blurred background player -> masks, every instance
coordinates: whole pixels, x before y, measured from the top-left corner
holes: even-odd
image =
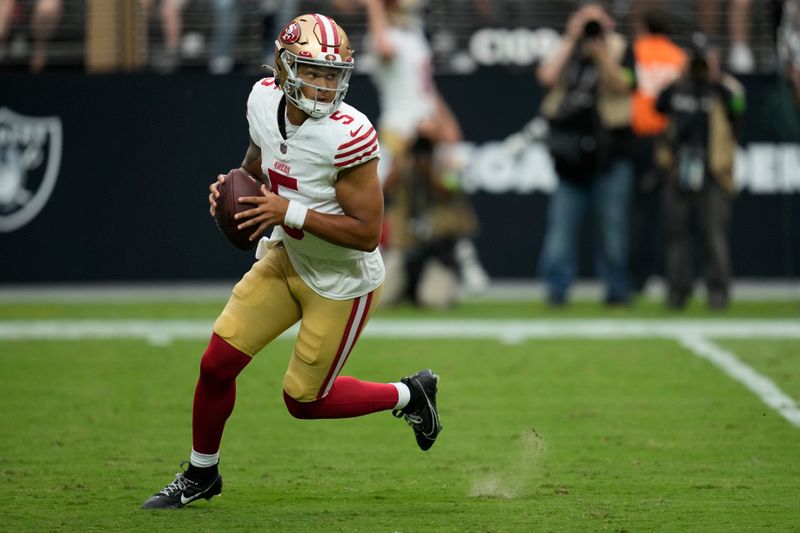
[[[438,377],[427,369],[394,383],[376,383],[338,376],[379,298],[385,272],[378,247],[383,215],[383,194],[376,167],[380,153],[377,134],[365,115],[343,102],[354,63],[347,34],[330,18],[316,13],[296,17],[275,40],[275,77],[256,81],[247,103],[250,141],[242,166],[253,175],[266,178],[262,196],[242,198],[255,207],[237,215],[241,228],[253,230],[253,240],[274,226],[270,236],[259,241],[256,263],[235,287],[229,301],[214,325],[212,338],[202,358],[193,406],[191,455],[188,469],[142,505],[146,508],[179,508],[199,498],[209,499],[223,490],[218,468],[220,444],[225,424],[235,404],[236,377],[260,350],[297,322],[301,325],[283,382],[283,398],[290,413],[298,419],[347,418],[390,409],[412,427],[419,448],[429,450],[441,429],[436,404]],[[223,176],[210,186],[209,204],[213,216]]]
[[[432,53],[424,32],[424,16],[425,2],[421,0],[363,0],[367,8],[369,33],[367,43],[374,55],[372,77],[378,92],[380,111],[378,126],[384,154],[378,171],[384,184],[389,176],[403,174],[398,170],[409,166],[410,150],[416,138],[423,138],[433,146],[433,166],[440,175],[436,179],[453,189],[457,188],[462,163],[454,146],[464,138],[458,120],[437,89],[433,76]],[[461,282],[467,292],[480,292],[488,286],[489,279],[478,258],[477,251],[471,239],[463,236],[456,244],[457,251],[455,257]],[[405,229],[388,226],[384,242],[389,272],[404,268],[405,257],[409,250],[392,244],[392,235],[402,233]],[[466,227],[460,233],[465,236],[474,233],[474,228]],[[391,190],[387,190],[387,205],[394,201]],[[388,294],[387,303],[393,301],[395,294]]]
[[[744,111],[744,95],[742,86],[731,76],[720,72],[719,61],[715,48],[710,48],[704,34],[694,34],[689,59],[681,77],[662,92],[655,108],[669,117],[670,123],[657,150],[659,165],[666,171],[665,205],[668,231],[667,244],[667,306],[674,309],[683,309],[693,289],[693,239],[695,222],[703,238],[708,304],[713,310],[728,307],[731,277],[727,227],[730,219],[731,197],[735,191],[733,173],[739,119]]]
[[[629,202],[633,180],[632,154],[636,145],[631,129],[631,92],[635,87],[633,54],[624,37],[614,31],[615,23],[600,3],[592,2],[580,8],[570,16],[560,44],[538,68],[537,77],[543,86],[550,89],[540,109],[549,122],[547,142],[559,178],[556,190],[550,200],[539,268],[546,281],[549,305],[560,306],[567,302],[569,289],[577,273],[577,254],[580,224],[587,213],[593,213],[597,273],[606,283],[606,305],[627,305],[629,301],[628,264]]]

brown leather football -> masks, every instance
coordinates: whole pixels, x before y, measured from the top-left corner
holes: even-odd
[[[233,218],[236,213],[253,208],[255,204],[243,204],[238,201],[239,197],[263,195],[260,189],[262,183],[242,168],[237,168],[231,170],[225,177],[225,182],[218,187],[220,195],[218,199],[214,217],[218,227],[228,240],[239,250],[246,251],[253,249],[258,244],[258,239],[249,241],[249,237],[255,230],[252,226],[241,230],[237,229],[237,225],[243,222]]]

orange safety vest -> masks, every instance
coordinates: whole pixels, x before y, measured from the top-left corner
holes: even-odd
[[[632,97],[632,116],[631,127],[638,136],[653,136],[663,131],[667,124],[667,118],[655,110],[655,102],[661,91],[679,77],[686,61],[686,55],[681,48],[664,36],[660,35],[649,35],[635,39],[633,47],[634,51],[637,87]]]

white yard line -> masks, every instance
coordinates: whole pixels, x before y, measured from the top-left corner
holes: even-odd
[[[212,301],[225,302],[238,278],[224,280],[111,283],[68,283],[0,284],[0,302],[73,302],[156,301]],[[759,300],[800,302],[800,279],[744,279],[738,278],[733,282],[732,297],[733,301]],[[465,301],[540,301],[546,297],[547,290],[545,284],[533,279],[493,279],[486,291],[478,295],[465,295]],[[594,280],[580,279],[570,287],[570,295],[577,300],[586,299],[601,300],[605,291],[603,284]],[[652,278],[642,293],[650,298],[663,299],[665,290],[663,280]],[[698,290],[698,297],[702,299],[706,293]]]
[[[373,319],[362,332],[365,338],[450,338],[495,339],[504,342],[519,342],[534,338],[661,338],[674,339],[694,354],[709,361],[731,377],[744,385],[793,425],[800,427],[800,410],[794,401],[779,389],[773,382],[709,340],[709,337],[734,338],[800,338],[800,321],[792,319],[760,320],[621,320],[599,319],[535,320],[464,319],[460,320],[403,320]],[[64,340],[128,338],[146,340],[155,344],[166,344],[176,339],[197,340],[210,338],[212,322],[205,320],[0,320],[0,340]],[[296,335],[296,328],[291,328],[284,336]]]
[[[520,341],[533,338],[642,338],[646,337],[677,338],[684,336],[747,338],[800,338],[800,320],[783,319],[769,320],[622,320],[600,319],[531,320],[469,319],[457,320],[373,319],[364,329],[363,338],[482,338],[506,341]],[[204,339],[210,336],[212,321],[203,320],[92,320],[12,320],[0,321],[0,340],[139,338],[144,339]],[[296,330],[291,330],[285,335],[292,335]]]
[[[698,356],[709,361],[735,380],[741,383],[755,394],[767,405],[776,411],[794,426],[800,427],[800,410],[794,400],[781,391],[774,382],[759,373],[732,354],[706,338],[694,336],[683,336],[678,340],[682,345]]]

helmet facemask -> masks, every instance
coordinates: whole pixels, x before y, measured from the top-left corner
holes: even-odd
[[[334,112],[343,100],[349,87],[349,82],[354,63],[331,60],[322,60],[298,56],[287,49],[283,49],[277,56],[286,75],[282,88],[288,100],[300,109],[312,117],[317,118],[327,116]],[[305,86],[306,92],[302,91]]]
[[[321,14],[307,14],[296,17],[282,30],[275,42],[275,68],[276,78],[287,99],[295,106],[311,116],[317,118],[329,115],[335,111],[345,97],[353,67],[353,51],[350,47],[349,40],[343,29],[337,25],[333,19]]]

